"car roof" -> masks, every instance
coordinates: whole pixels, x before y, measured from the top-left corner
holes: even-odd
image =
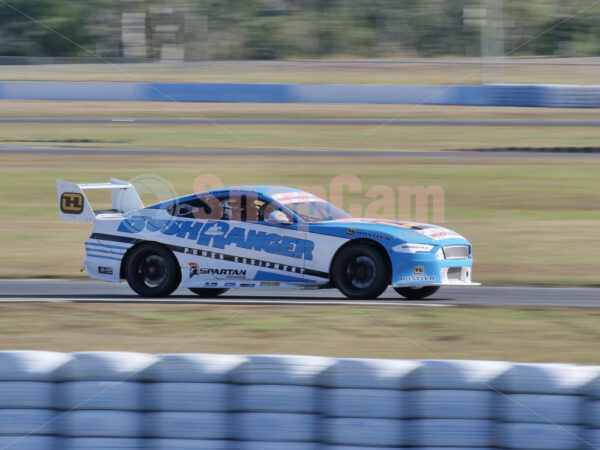
[[[184,202],[209,194],[213,196],[231,195],[237,193],[243,194],[246,193],[255,193],[270,198],[275,195],[285,193],[294,193],[301,194],[306,192],[295,188],[282,186],[260,185],[248,185],[246,186],[232,186],[203,191],[178,197],[149,206],[147,207],[152,209],[165,207],[177,202]]]
[[[227,194],[238,192],[246,192],[257,193],[269,197],[282,193],[299,193],[304,191],[295,188],[273,185],[247,185],[245,186],[233,186],[214,189],[195,194],[198,195],[209,193],[214,195]]]

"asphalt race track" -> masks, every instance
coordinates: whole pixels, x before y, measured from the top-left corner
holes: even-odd
[[[0,118],[0,123],[63,124],[110,124],[121,123],[145,125],[191,125],[206,124],[229,125],[335,125],[368,126],[388,125],[393,126],[500,126],[504,127],[525,126],[561,126],[594,127],[600,126],[600,121],[594,120],[478,120],[420,119],[334,119],[312,118],[214,118],[190,117],[188,118]]]
[[[320,305],[377,306],[419,306],[440,307],[457,305],[505,306],[566,307],[600,307],[600,288],[549,288],[527,287],[444,287],[428,300],[416,301],[405,301],[390,288],[379,299],[370,301],[355,301],[347,299],[335,289],[321,290],[278,290],[272,289],[250,290],[232,290],[217,299],[202,299],[185,289],[180,289],[167,299],[145,299],[138,296],[130,290],[126,283],[117,284],[93,281],[41,280],[0,280],[0,302],[94,302],[117,303],[186,303],[211,304],[276,305],[305,305],[316,306]]]
[[[88,154],[97,155],[143,155],[147,156],[158,155],[181,156],[237,156],[302,157],[306,156],[315,157],[343,157],[372,158],[376,157],[399,158],[480,158],[484,159],[495,158],[551,158],[555,159],[592,158],[600,158],[600,152],[591,153],[577,152],[515,151],[504,151],[500,150],[488,151],[466,150],[420,151],[405,151],[351,150],[326,150],[322,149],[306,150],[274,149],[265,150],[243,149],[157,149],[131,148],[87,147],[69,147],[0,145],[0,154],[48,155],[66,155],[71,154],[84,155]]]

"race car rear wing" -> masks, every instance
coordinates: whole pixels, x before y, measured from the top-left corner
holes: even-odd
[[[98,214],[105,213],[124,213],[145,207],[135,188],[131,183],[113,178],[111,178],[109,183],[87,183],[77,184],[58,179],[57,182],[57,187],[59,214],[60,220],[83,222],[94,222]],[[89,202],[84,193],[85,190],[91,190],[94,189],[110,189],[112,209],[108,211],[93,210]]]

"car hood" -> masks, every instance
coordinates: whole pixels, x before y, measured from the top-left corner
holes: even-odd
[[[347,218],[338,220],[309,224],[309,228],[311,232],[341,236],[350,238],[359,237],[372,237],[376,238],[380,235],[395,240],[410,242],[436,244],[440,241],[454,240],[467,241],[464,237],[454,231],[434,225],[415,222],[408,222],[383,219],[355,218]],[[374,236],[369,236],[369,234],[374,234]]]

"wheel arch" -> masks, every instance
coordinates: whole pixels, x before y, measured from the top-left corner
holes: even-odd
[[[120,279],[125,279],[126,277],[125,271],[128,259],[133,251],[137,248],[143,245],[150,244],[158,245],[164,248],[172,254],[180,271],[182,267],[179,265],[179,261],[177,257],[173,252],[169,246],[159,242],[145,240],[141,240],[137,242],[126,251],[121,261],[120,268]]]
[[[335,253],[331,261],[329,268],[329,282],[333,284],[332,271],[333,265],[336,259],[341,251],[348,247],[358,244],[362,244],[371,246],[377,249],[377,250],[382,256],[386,265],[387,275],[387,280],[388,286],[391,282],[392,272],[392,264],[391,259],[388,252],[382,244],[374,240],[366,238],[357,238],[349,241],[340,246]]]

